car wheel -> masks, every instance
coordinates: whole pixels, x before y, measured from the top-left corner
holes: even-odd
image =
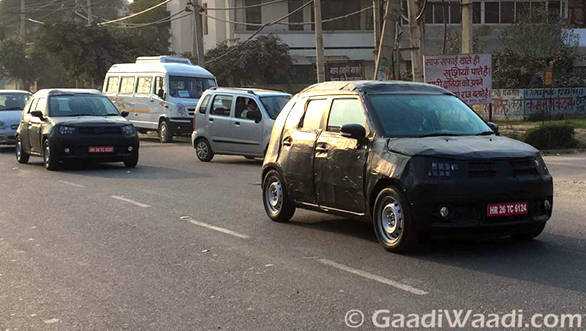
[[[417,235],[416,230],[411,217],[406,200],[398,190],[392,187],[387,187],[380,191],[376,199],[372,215],[374,231],[380,244],[386,249],[393,252],[405,252],[415,247]]]
[[[160,122],[158,130],[159,135],[161,143],[171,143],[173,140],[173,136],[171,132],[170,131],[169,126],[166,120],[164,120]]]
[[[542,224],[534,225],[525,228],[518,233],[514,234],[513,238],[520,240],[529,240],[533,239],[538,236],[542,233],[545,227],[545,223],[540,223]]]
[[[138,153],[134,155],[125,159],[123,162],[126,168],[135,168],[138,163],[139,158]]]
[[[197,140],[195,145],[196,155],[199,160],[203,162],[207,162],[211,161],[214,156],[214,153],[209,143],[206,138],[202,138],[198,140]]]
[[[51,151],[51,150],[48,139],[45,139],[43,143],[43,157],[45,168],[48,170],[57,170],[58,168],[59,162]]]
[[[17,137],[16,145],[15,150],[17,162],[24,164],[26,164],[28,162],[29,158],[29,154],[24,151],[20,137]]]
[[[279,173],[275,169],[268,172],[263,181],[263,203],[266,213],[273,221],[282,222],[288,222],[293,216],[295,212],[295,204],[289,196],[286,188]]]

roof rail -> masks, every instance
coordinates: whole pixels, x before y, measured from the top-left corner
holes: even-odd
[[[192,65],[191,61],[187,58],[175,56],[143,56],[137,58],[135,63],[180,63],[185,64]]]

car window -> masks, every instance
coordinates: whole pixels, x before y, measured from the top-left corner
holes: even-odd
[[[135,77],[122,77],[120,87],[120,94],[132,94],[134,90],[134,85]]]
[[[112,94],[117,94],[118,92],[119,85],[120,79],[118,76],[111,76],[113,77],[109,77],[107,81],[105,93]]]
[[[199,107],[199,113],[204,114],[205,114],[208,107],[209,102],[210,98],[210,95],[206,95],[204,99],[202,101]]]
[[[23,110],[27,101],[31,94],[21,93],[0,93],[0,111],[8,111]]]
[[[249,119],[253,120],[260,117],[260,110],[258,105],[253,98],[245,97],[237,97],[235,107],[235,117],[243,119]]]
[[[149,95],[152,93],[152,89],[153,77],[138,77],[136,89],[136,93],[138,94],[145,95]]]
[[[36,104],[38,102],[38,98],[32,98],[32,99],[29,106],[26,111],[28,113],[29,113],[35,110]]]
[[[40,111],[44,114],[46,114],[46,97],[40,97],[38,101],[35,106],[35,110],[38,111]]]
[[[326,108],[328,103],[328,99],[316,99],[314,100],[310,100],[307,106],[306,112],[301,124],[300,127],[304,129],[314,129],[312,130],[320,129],[322,126],[323,113]]]
[[[216,95],[212,104],[212,107],[210,111],[210,114],[218,116],[229,116],[232,104],[233,98],[232,96],[222,95]]]
[[[281,95],[277,96],[268,96],[260,97],[260,101],[264,106],[269,115],[272,119],[276,119],[280,112],[290,99],[290,96],[286,95]]]
[[[333,99],[327,126],[326,131],[338,132],[343,125],[348,124],[359,124],[366,127],[366,118],[362,108],[361,101],[357,99]]]
[[[299,125],[300,121],[303,116],[304,112],[305,100],[296,100],[296,101],[288,115],[285,124],[285,130],[293,130]]]
[[[164,99],[166,98],[166,90],[164,77],[156,77],[155,80],[155,90],[154,88],[155,93],[159,98]]]

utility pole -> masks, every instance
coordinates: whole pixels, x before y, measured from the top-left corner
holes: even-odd
[[[87,8],[87,26],[91,26],[92,22],[92,9],[91,0],[87,0],[87,4],[86,2]]]
[[[25,40],[26,36],[26,27],[25,23],[26,19],[25,12],[25,0],[20,0],[20,20],[19,35],[22,40]]]
[[[193,6],[193,12],[194,16],[193,25],[193,41],[192,56],[196,57],[196,64],[200,66],[204,66],[205,64],[204,52],[203,39],[203,26],[201,17],[200,12],[200,0],[192,0]]]
[[[316,56],[317,78],[317,83],[325,81],[325,67],[324,52],[323,35],[322,28],[321,5],[321,0],[313,0],[314,6],[315,28],[316,50]]]
[[[468,54],[472,53],[472,0],[461,0],[462,8],[462,20],[461,27],[462,25],[461,42],[461,52],[464,54]]]
[[[374,45],[375,63],[376,61],[377,56],[378,52],[378,49],[380,45],[381,35],[381,19],[380,15],[381,9],[381,1],[383,0],[373,0],[373,18],[374,40]],[[376,74],[376,69],[375,72]]]
[[[397,69],[398,63],[398,55],[396,52],[397,23],[400,18],[397,13],[400,13],[401,5],[401,0],[387,0],[385,6],[385,11],[381,35],[375,62],[374,79],[377,80],[387,80],[398,79]]]
[[[419,0],[408,0],[408,13],[409,23],[410,45],[411,54],[412,76],[412,80],[418,82],[423,82],[424,79],[423,74],[423,51],[422,21],[417,19],[421,12]]]

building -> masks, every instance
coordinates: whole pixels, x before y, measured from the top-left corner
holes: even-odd
[[[359,75],[363,78],[373,78],[374,42],[372,0],[321,0],[326,62],[329,67],[345,66],[352,75]],[[200,0],[206,10],[203,16],[204,47],[207,51],[223,41],[237,39],[244,40],[251,36],[261,24],[273,21],[290,13],[304,4],[305,0]],[[578,28],[585,28],[584,16],[586,9],[584,0],[557,0],[553,1],[529,0],[513,1],[483,0],[473,2],[473,26],[476,43],[480,44],[484,52],[496,51],[500,46],[498,35],[503,28],[518,21],[524,17],[546,11],[552,16],[564,18]],[[461,9],[459,1],[442,0],[428,0],[424,14],[425,26],[425,55],[441,55],[443,47],[458,47],[459,41],[454,38],[459,35],[461,19]],[[296,66],[305,67],[312,70],[315,62],[315,42],[313,25],[300,23],[313,21],[313,7],[309,5],[278,24],[265,27],[260,34],[274,33],[289,46],[291,55]],[[171,50],[179,55],[193,50],[193,16],[188,16],[171,22]],[[183,10],[188,4],[188,0],[177,0],[167,3],[168,9],[172,14]],[[408,33],[404,19],[401,23],[401,48],[408,48]],[[400,55],[408,69],[409,52],[405,49]],[[402,6],[406,9],[406,0]]]

